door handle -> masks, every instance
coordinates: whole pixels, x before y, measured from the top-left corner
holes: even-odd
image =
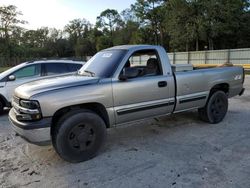
[[[166,87],[167,85],[167,81],[159,81],[158,83],[158,87]]]

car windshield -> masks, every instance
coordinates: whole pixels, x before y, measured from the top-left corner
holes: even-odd
[[[118,49],[116,50],[107,50],[99,52],[95,55],[79,70],[78,74],[81,75],[88,75],[97,77],[102,78],[107,78],[113,75],[114,72],[127,51],[125,50]]]

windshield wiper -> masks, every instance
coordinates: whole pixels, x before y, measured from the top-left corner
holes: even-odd
[[[90,77],[95,77],[95,73],[87,70],[84,70],[84,72],[88,73],[92,76]]]

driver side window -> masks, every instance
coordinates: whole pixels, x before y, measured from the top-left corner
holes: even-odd
[[[29,77],[40,76],[40,65],[38,64],[34,65],[31,65],[23,68],[17,71],[12,75],[14,75],[16,79],[20,79],[22,78]]]
[[[123,69],[121,74],[125,75],[129,80],[129,78],[144,77],[153,76],[162,75],[162,70],[160,60],[158,55],[156,51],[154,50],[139,50],[141,51],[136,51],[136,52],[132,54],[126,63]]]

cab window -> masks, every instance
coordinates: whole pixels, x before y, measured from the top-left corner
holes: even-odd
[[[127,78],[144,77],[153,76],[162,75],[162,69],[160,61],[160,59],[157,52],[154,50],[141,50],[134,53],[133,53],[127,61],[123,69],[122,70],[121,74],[124,74],[129,77]]]

